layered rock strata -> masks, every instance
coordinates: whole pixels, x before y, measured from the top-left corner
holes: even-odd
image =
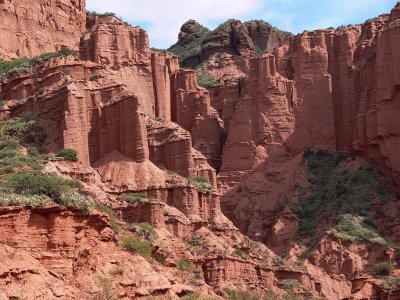
[[[86,25],[85,0],[49,1],[4,0],[0,2],[0,35],[1,39],[0,48],[0,59],[10,60],[11,59],[37,56],[47,52],[53,52],[61,49],[61,47],[68,47],[74,49],[78,49],[81,36],[86,30]]]

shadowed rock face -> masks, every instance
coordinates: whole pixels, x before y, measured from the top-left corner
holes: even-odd
[[[162,293],[179,297],[194,290],[214,296],[224,288],[258,289],[283,295],[288,288],[307,299],[317,295],[327,299],[388,299],[397,293],[381,289],[382,279],[375,278],[371,268],[376,262],[389,261],[399,263],[399,249],[361,241],[345,242],[331,232],[336,215],[322,216],[313,240],[296,234],[301,222],[288,203],[298,203],[300,195],[295,186],[312,187],[316,181],[305,172],[303,153],[306,148],[323,148],[335,152],[347,152],[354,156],[339,166],[340,171],[358,170],[360,166],[375,167],[393,182],[398,182],[400,167],[398,148],[400,124],[397,120],[400,82],[396,51],[399,47],[400,4],[389,14],[365,24],[332,30],[319,30],[289,37],[263,21],[240,22],[232,19],[211,32],[191,19],[182,26],[178,43],[171,48],[185,54],[184,63],[191,67],[203,62],[203,71],[224,85],[205,88],[199,87],[195,70],[179,69],[178,59],[171,54],[151,51],[146,31],[133,27],[112,16],[88,16],[86,32],[81,31],[80,15],[85,20],[84,3],[75,1],[58,3],[57,9],[44,4],[2,1],[11,24],[21,5],[34,11],[39,7],[43,15],[51,14],[59,26],[52,26],[45,22],[37,34],[47,33],[50,43],[36,44],[39,40],[34,35],[26,47],[11,40],[2,46],[4,58],[35,55],[62,47],[79,45],[79,57],[58,57],[29,67],[27,71],[3,78],[0,84],[0,99],[4,101],[0,116],[16,116],[26,111],[35,111],[48,136],[43,146],[47,154],[55,154],[62,148],[77,149],[79,162],[49,161],[43,170],[78,180],[83,184],[82,192],[114,208],[115,216],[111,219],[98,211],[85,216],[72,209],[60,207],[0,207],[0,253],[6,262],[0,266],[0,297],[98,299],[105,296],[104,278],[112,279],[110,289],[113,295],[128,300]],[[161,262],[147,261],[139,255],[126,252],[117,241],[123,236],[137,237],[139,233],[128,231],[128,224],[147,222],[156,228],[157,237],[154,250]],[[381,212],[371,221],[394,242],[399,241],[398,202],[374,203],[374,209]],[[65,39],[61,43],[59,30],[66,20],[56,20],[68,10],[69,20],[77,26],[64,29]],[[22,34],[37,23],[21,17],[17,27]],[[144,198],[128,203],[117,196],[138,191]],[[190,261],[193,270],[182,270],[182,260]],[[306,251],[310,255],[303,261],[297,261]],[[10,33],[3,23],[0,32]],[[274,254],[286,255],[286,262]],[[116,224],[123,228],[113,233]],[[272,53],[257,54],[260,49]],[[394,194],[397,186],[389,184]]]
[[[177,55],[181,61],[181,65],[188,67],[195,67],[203,62],[216,53],[230,53],[234,55],[239,55],[248,58],[254,57],[255,53],[264,51],[271,52],[277,47],[281,46],[285,38],[292,34],[280,31],[263,21],[250,21],[243,24],[241,21],[232,19],[224,23],[213,31],[208,30],[195,21],[190,20],[183,24],[178,37],[178,42],[167,50]]]

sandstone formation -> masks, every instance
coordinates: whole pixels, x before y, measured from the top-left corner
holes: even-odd
[[[283,44],[285,39],[291,35],[289,32],[282,31],[278,29],[273,27],[269,24],[262,20],[253,20],[244,23],[245,27],[246,26],[250,36],[254,42],[256,46],[258,51],[261,50],[266,51],[271,53],[275,48],[279,47]]]
[[[396,109],[385,109],[389,99],[395,99],[395,84],[385,87],[395,79],[390,78],[381,83],[381,72],[393,75],[396,64],[391,55],[383,54],[378,46],[384,43],[388,49],[385,53],[390,53],[390,37],[397,27],[397,6],[390,15],[386,15],[360,26],[307,32],[290,38],[286,44],[275,49],[269,64],[270,72],[262,73],[266,68],[255,67],[261,60],[266,60],[266,55],[250,60],[248,67],[241,62],[225,55],[221,59],[231,62],[207,64],[205,68],[215,78],[221,78],[220,74],[231,71],[233,64],[245,76],[226,80],[224,86],[210,88],[211,103],[217,110],[224,121],[227,134],[227,142],[223,150],[220,178],[220,189],[223,193],[224,212],[231,216],[234,205],[238,207],[234,218],[238,218],[237,225],[241,228],[239,221],[241,215],[246,216],[244,222],[251,227],[253,223],[260,225],[260,218],[255,218],[248,224],[247,206],[243,202],[243,183],[254,200],[256,185],[265,185],[270,179],[276,188],[261,189],[264,195],[281,187],[280,175],[287,180],[285,164],[293,165],[293,157],[302,152],[305,148],[316,147],[363,155],[383,172],[390,172],[396,182],[398,176],[396,138],[396,127],[389,115],[381,115]],[[274,124],[273,118],[265,107],[259,110],[265,117],[266,123],[255,126],[254,121],[263,119],[254,111],[259,105],[262,93],[259,88],[252,87],[254,79],[260,80],[265,78],[260,85],[274,95],[264,94],[266,101],[274,103],[273,99],[279,95],[270,88],[271,83],[281,89],[282,100],[276,101],[276,105],[282,105],[283,111],[274,106],[271,111],[274,115],[281,111],[284,115],[277,115],[279,122]],[[277,194],[268,200],[262,199],[252,202],[251,206],[260,204],[271,212],[284,195]],[[246,173],[251,175],[237,187],[240,191],[237,201],[231,201],[236,192],[229,192],[231,186],[235,186]],[[263,179],[256,179],[258,170],[267,168],[272,177]],[[381,71],[385,60],[391,66],[389,71]],[[243,109],[251,110],[253,114],[243,115]],[[287,83],[278,83],[280,75]],[[254,130],[259,136],[252,136],[249,130]],[[273,144],[274,149],[267,145],[270,140]],[[254,184],[246,183],[254,178]],[[244,104],[246,100],[254,105]],[[258,210],[250,209],[255,214]],[[264,131],[264,137],[259,135]],[[254,228],[253,234],[258,234]]]
[[[244,283],[236,272],[236,279],[227,280],[219,277],[214,269],[226,264],[235,265],[240,260],[243,268],[255,273],[262,259],[261,252],[269,252],[262,244],[259,251],[251,250],[245,239],[221,213],[215,171],[207,162],[220,156],[221,146],[219,138],[224,125],[211,105],[208,91],[198,87],[194,71],[178,70],[176,58],[168,54],[154,53],[149,50],[147,37],[142,29],[130,27],[114,17],[106,16],[91,16],[88,20],[89,31],[83,36],[80,45],[80,59],[73,56],[51,58],[46,61],[32,64],[27,70],[7,77],[1,82],[0,93],[5,102],[3,113],[12,117],[31,110],[37,114],[46,132],[44,147],[46,152],[54,155],[64,148],[76,149],[79,159],[76,163],[60,161],[49,162],[44,171],[54,172],[64,177],[78,179],[83,185],[82,192],[113,207],[120,224],[139,223],[146,222],[160,230],[157,235],[161,242],[156,251],[168,259],[172,267],[180,257],[191,259],[201,270],[195,286],[202,291],[208,293],[239,283],[265,289],[279,290],[278,279],[274,279],[271,286],[265,287],[256,275]],[[3,240],[5,253],[15,253],[14,248],[20,249],[17,255],[32,263],[16,267],[22,270],[15,276],[26,276],[27,288],[36,284],[42,289],[29,292],[11,278],[0,292],[9,297],[24,297],[28,299],[61,297],[74,298],[79,294],[86,299],[96,299],[111,291],[125,299],[161,293],[177,296],[193,291],[193,282],[184,278],[176,280],[176,270],[160,271],[163,266],[151,266],[142,258],[132,257],[118,246],[107,216],[102,216],[101,227],[98,221],[57,206],[34,209],[26,208],[11,208],[4,211],[4,238],[12,233],[13,239]],[[120,199],[116,199],[116,195],[140,190],[150,200],[130,205]],[[199,245],[203,254],[194,256],[186,249],[193,238],[207,239]],[[21,245],[21,241],[37,235],[46,240],[35,240],[35,245]],[[120,269],[140,265],[140,272],[130,272],[127,278]],[[8,277],[14,265],[10,256],[5,254],[10,265],[4,269],[4,277]],[[219,263],[202,267],[205,255],[211,259],[215,258]],[[243,247],[251,257],[237,258],[236,252]],[[204,178],[209,185],[197,186],[192,178]],[[117,37],[117,52],[109,41],[112,36]],[[268,269],[265,276],[274,278],[274,269]],[[74,228],[79,228],[80,236],[76,237]],[[18,233],[12,232],[13,228],[24,229]],[[210,232],[209,223],[217,234]],[[59,278],[68,282],[58,282]],[[138,282],[135,278],[144,277]]]
[[[229,20],[211,32],[191,19],[182,26],[178,42],[169,49],[179,55],[151,50],[146,32],[111,15],[86,15],[84,2],[3,2],[0,36],[5,41],[0,48],[0,58],[32,57],[67,46],[76,50],[76,55],[64,55],[33,61],[0,77],[1,120],[20,116],[24,112],[35,112],[46,136],[41,149],[49,158],[42,171],[79,182],[78,192],[95,203],[90,213],[62,205],[0,207],[0,253],[5,261],[0,267],[0,299],[145,299],[149,296],[169,296],[176,300],[194,292],[218,299],[229,299],[225,289],[262,291],[275,298],[294,297],[301,299],[397,299],[399,295],[398,277],[399,249],[398,193],[397,188],[400,170],[397,112],[398,88],[397,32],[400,25],[400,3],[390,13],[360,25],[307,32],[292,37],[262,21]],[[346,157],[336,156],[330,173],[324,170],[323,177],[338,178],[359,170],[358,177],[348,177],[352,186],[369,181],[376,191],[358,190],[359,194],[368,196],[373,214],[352,217],[362,227],[363,238],[338,234],[335,227],[341,206],[335,207],[329,215],[319,212],[312,224],[318,224],[313,236],[300,234],[303,223],[296,210],[322,179],[309,172],[322,166],[317,162],[307,166],[306,153],[319,157],[329,153],[346,153]],[[374,266],[380,262],[393,267],[389,275],[379,279]],[[54,157],[63,149],[76,149],[78,161]],[[347,188],[327,182],[333,186],[335,199]],[[21,147],[16,152],[26,156],[33,150]],[[179,63],[198,69],[180,69]],[[382,177],[385,187],[373,182]],[[36,29],[34,36],[25,36],[32,28]],[[138,242],[143,249],[133,248]]]
[[[81,36],[86,30],[86,25],[85,0],[72,1],[44,1],[6,0],[0,2],[0,34],[1,38],[0,55],[0,59],[11,59],[37,56],[44,53],[58,50],[62,47],[66,47],[78,49]]]

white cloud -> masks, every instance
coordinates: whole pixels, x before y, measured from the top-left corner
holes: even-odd
[[[262,7],[262,0],[202,0],[198,1],[180,0],[116,0],[112,1],[100,0],[87,0],[87,9],[99,12],[114,12],[125,20],[130,21],[135,25],[136,22],[146,22],[148,31],[151,41],[155,41],[155,46],[167,47],[176,41],[180,26],[189,19],[194,19],[206,26],[210,22],[217,20],[225,21],[230,18],[240,18],[255,12]]]

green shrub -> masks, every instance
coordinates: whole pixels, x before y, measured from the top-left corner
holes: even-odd
[[[259,55],[261,55],[266,51],[264,50],[257,45],[255,49],[255,52]]]
[[[219,82],[211,78],[211,76],[204,72],[197,74],[197,82],[199,86],[212,88],[213,87],[219,87],[223,85]]]
[[[150,242],[146,240],[142,240],[138,237],[134,237],[134,238],[127,236],[122,236],[121,241],[122,245],[125,249],[134,254],[139,254],[146,258],[146,259],[150,259],[152,256],[153,247],[151,243],[152,242]]]
[[[294,290],[292,289],[296,288],[300,287],[298,280],[292,279],[284,279],[279,283],[281,284],[283,289],[288,291],[289,290]]]
[[[68,148],[60,151],[57,155],[57,157],[59,157],[63,158],[67,160],[77,161],[78,159],[77,151],[73,149]]]
[[[194,292],[184,296],[184,297],[180,299],[185,300],[212,300],[217,299],[209,296],[203,295],[199,293]]]
[[[118,218],[115,212],[109,207],[102,203],[98,202],[97,201],[94,205],[94,208],[101,212],[105,213],[109,216],[112,228],[115,233],[119,233],[121,230],[121,228],[119,224],[118,223]]]
[[[224,289],[225,292],[228,296],[230,300],[260,300],[267,299],[265,294],[261,292],[252,291],[244,290],[238,290]]]
[[[276,257],[275,255],[272,259],[273,264],[277,267],[280,268],[285,266],[285,262],[281,257],[276,255]]]
[[[102,290],[101,292],[100,299],[103,300],[113,300],[114,298],[112,292],[113,281],[109,277],[103,276],[99,276],[98,278],[99,284]]]
[[[14,147],[21,145],[26,146],[33,146],[40,147],[44,141],[44,136],[43,129],[39,126],[36,114],[31,112],[26,112],[17,117],[0,121],[0,149],[11,146]]]
[[[52,58],[59,57],[63,57],[71,55],[76,55],[74,51],[66,47],[62,47],[59,51],[55,52],[47,53],[41,55],[33,58],[22,58],[10,61],[0,61],[0,79],[10,76],[29,72],[31,67],[35,65],[41,65],[46,61]]]
[[[208,183],[210,183],[207,181],[209,180],[203,177],[196,177],[192,179],[193,182],[201,184]]]
[[[379,234],[370,224],[370,221],[365,217],[358,217],[348,214],[346,215],[342,215],[338,217],[338,222],[332,231],[334,235],[341,239],[345,241],[349,241],[353,242],[358,241],[367,241],[367,242],[380,244],[384,246],[388,246],[388,242],[382,237]]]
[[[116,14],[112,12],[105,12],[100,14],[102,15],[100,16],[114,16],[115,18]]]
[[[165,49],[152,47],[151,47],[150,50],[156,52],[163,53],[165,54],[169,52]]]
[[[75,181],[64,179],[53,174],[44,174],[24,172],[20,173],[13,174],[7,177],[6,182],[6,187],[12,188],[15,193],[25,195],[45,195],[57,201],[62,201],[63,194],[71,191],[71,189],[80,187],[79,183]]]
[[[386,290],[392,290],[400,288],[400,277],[387,277],[382,285],[382,288]]]
[[[40,87],[36,89],[35,92],[36,93],[40,95],[44,94],[46,90],[42,87]]]
[[[94,206],[94,204],[92,200],[74,191],[68,191],[62,195],[61,199],[57,201],[56,202],[61,205],[72,207],[76,208],[76,209],[85,214],[89,214],[92,210]]]
[[[148,240],[154,240],[154,239],[157,235],[155,228],[150,224],[146,222],[142,222],[144,223],[134,224],[128,224],[127,229],[133,232],[135,232],[144,237]]]
[[[101,74],[95,73],[90,76],[90,81],[95,81],[101,78],[103,78],[103,76]]]
[[[322,219],[331,217],[333,211],[337,211],[343,214],[350,214],[365,217],[371,219],[373,212],[371,206],[374,200],[381,201],[386,201],[391,198],[382,184],[379,176],[373,169],[365,167],[361,167],[357,170],[346,170],[337,166],[347,157],[343,155],[336,156],[325,150],[306,150],[304,153],[304,166],[310,180],[313,185],[309,187],[301,187],[297,188],[299,195],[299,204],[291,204],[289,206],[299,219],[300,223],[298,234],[301,236],[310,236],[314,234],[318,224]]]
[[[89,213],[93,206],[93,202],[88,198],[73,190],[80,187],[80,184],[76,181],[65,179],[53,174],[44,174],[29,172],[10,174],[5,180],[5,185],[10,191],[8,199],[14,194],[20,195],[20,197],[15,199],[13,203],[20,203],[20,205],[29,205],[30,201],[34,205],[39,205],[48,204],[47,198],[60,205],[73,207],[84,213]]]
[[[189,244],[193,246],[200,246],[204,244],[204,242],[201,237],[197,235],[193,235],[188,241]]]
[[[126,201],[130,203],[135,203],[141,201],[146,201],[147,199],[147,194],[143,193],[134,192],[136,193],[123,194],[118,197],[120,199]]]
[[[195,187],[197,189],[201,191],[210,191],[212,188],[211,184],[209,183],[208,179],[207,179],[203,177],[196,177],[192,179],[191,180],[191,181]]]
[[[234,250],[234,255],[235,255],[243,259],[244,259],[248,256],[240,249],[236,248]]]
[[[376,276],[390,276],[391,274],[395,268],[392,262],[386,261],[388,262],[382,262],[378,263],[373,266],[373,272],[374,272]]]
[[[1,192],[0,195],[0,206],[28,206],[32,207],[41,206],[45,206],[53,203],[53,201],[48,197],[44,195],[21,195],[13,193],[7,192]]]
[[[167,120],[166,119],[165,116],[158,116],[155,118],[155,122],[156,121],[163,123]]]
[[[192,263],[188,260],[184,259],[181,259],[176,262],[177,269],[184,272],[192,271]]]
[[[32,113],[24,113],[17,117],[0,121],[0,174],[8,174],[28,169],[39,170],[43,167],[44,157],[38,153],[44,141],[44,136],[43,129],[38,124],[36,115]],[[28,151],[27,156],[21,152],[21,147],[25,147]]]
[[[25,64],[31,60],[28,58],[20,58],[10,61],[0,61],[0,77],[4,74],[6,74],[11,70],[24,64]]]

